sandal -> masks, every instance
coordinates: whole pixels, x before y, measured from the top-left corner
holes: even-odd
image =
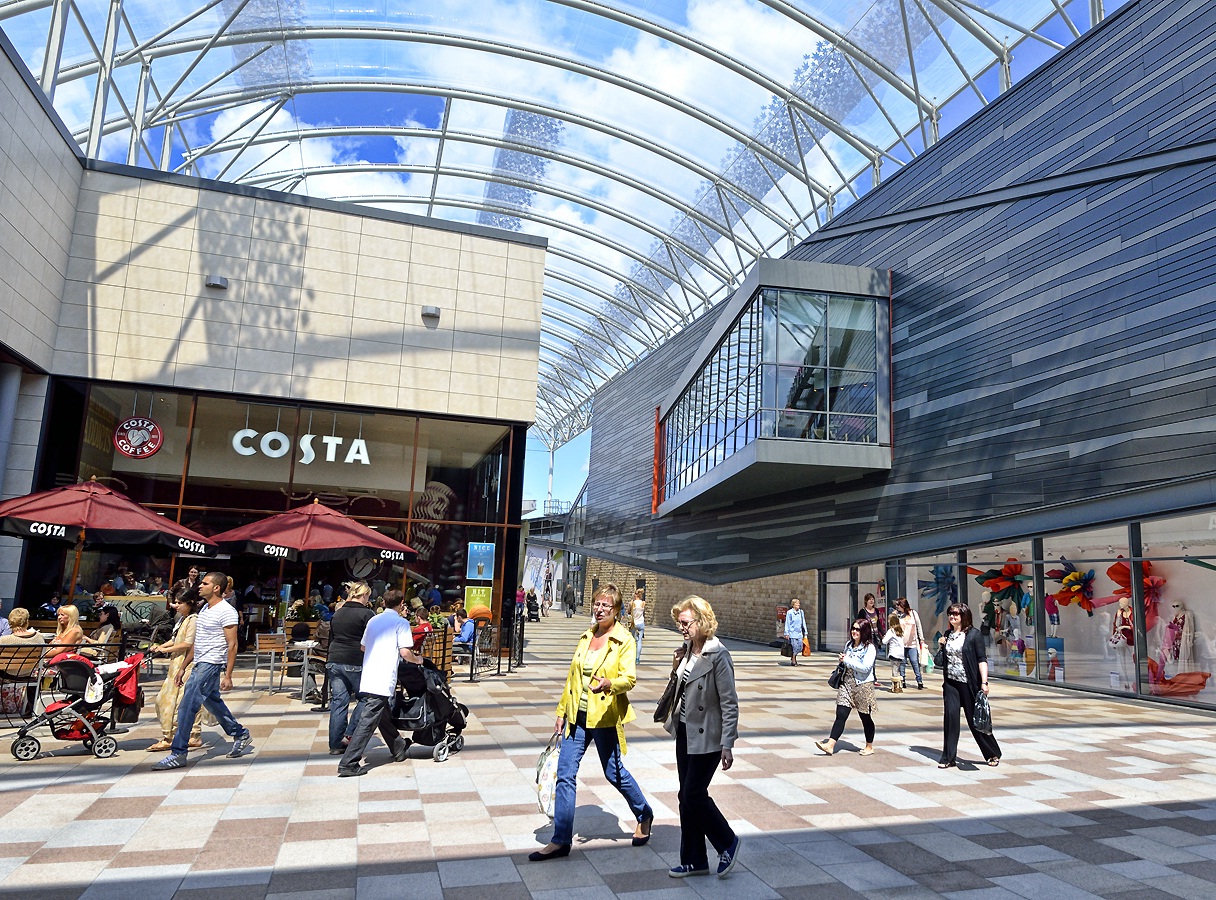
[[[868,756],[873,755],[875,751],[872,747],[866,747],[859,751],[859,755],[864,756]]]
[[[832,755],[834,751],[834,748],[829,748],[826,740],[824,741],[816,741],[815,745],[820,751],[826,755]]]
[[[161,740],[146,748],[147,751],[165,751],[171,749],[171,741]]]

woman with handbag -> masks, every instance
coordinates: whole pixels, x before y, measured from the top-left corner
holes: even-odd
[[[795,597],[785,615],[784,634],[791,651],[791,665],[796,667],[803,647],[803,639],[807,632],[805,621],[805,616],[800,607],[800,600]]]
[[[872,716],[875,708],[875,682],[874,671],[877,655],[868,618],[858,617],[851,626],[849,643],[839,657],[839,662],[843,667],[843,676],[837,693],[836,718],[829,737],[823,741],[817,741],[815,745],[823,754],[832,755],[851,711],[856,709],[862,722],[865,744],[859,755],[872,756],[875,728]]]
[[[670,876],[679,878],[709,873],[706,839],[719,855],[716,875],[723,878],[732,870],[738,855],[740,840],[707,792],[719,763],[725,772],[733,765],[733,748],[738,733],[738,702],[731,656],[716,636],[717,620],[709,603],[699,596],[691,596],[672,607],[671,614],[685,641],[672,655],[678,685],[671,715],[664,727],[675,739],[678,776],[681,837],[680,864],[669,870]]]
[[[957,746],[960,733],[960,708],[965,715],[972,734],[989,766],[998,766],[1002,753],[994,736],[978,730],[975,723],[975,709],[977,697],[981,694],[988,696],[988,668],[983,640],[978,630],[974,628],[971,610],[967,606],[955,603],[947,609],[948,633],[940,638],[935,663],[943,674],[944,730],[942,755],[938,763],[939,768],[956,767]]]
[[[544,861],[568,856],[571,848],[576,800],[576,780],[581,761],[590,744],[594,742],[606,777],[627,801],[637,821],[632,844],[640,847],[649,842],[654,814],[621,758],[626,748],[622,726],[636,718],[626,694],[635,685],[635,642],[629,630],[617,621],[622,609],[622,595],[615,585],[609,584],[597,589],[592,602],[592,627],[581,635],[557,709],[554,733],[561,736],[554,804],[554,833],[548,846],[529,855],[529,861]]]

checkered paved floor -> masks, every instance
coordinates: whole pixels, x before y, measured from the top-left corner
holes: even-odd
[[[859,724],[852,719],[835,757],[823,757],[812,746],[831,726],[834,694],[824,683],[835,658],[819,657],[792,671],[770,649],[732,643],[743,706],[735,768],[716,777],[711,792],[744,840],[738,865],[729,878],[669,879],[665,871],[678,861],[677,783],[672,742],[650,720],[675,638],[654,628],[647,636],[626,762],[657,810],[654,838],[646,848],[632,848],[628,809],[588,756],[580,780],[574,853],[566,860],[529,864],[525,854],[548,841],[551,827],[537,811],[533,783],[535,758],[552,729],[552,708],[582,621],[552,616],[529,628],[528,667],[509,676],[452,684],[472,712],[465,750],[443,763],[417,758],[394,764],[377,737],[368,758],[376,767],[363,778],[339,780],[326,748],[326,718],[287,694],[257,694],[237,684],[229,705],[255,736],[255,753],[232,761],[218,729],[203,730],[210,749],[192,755],[190,768],[165,774],[148,770],[159,755],[144,751],[159,735],[151,707],[112,760],[95,760],[78,745],[46,740],[41,758],[18,764],[0,739],[0,895],[52,898],[266,897],[409,898],[623,897],[838,898],[1026,898],[1159,897],[1216,898],[1216,718],[1168,708],[1115,702],[993,682],[994,715],[1005,758],[999,769],[983,766],[968,734],[961,739],[959,770],[940,770],[940,690],[934,677],[923,692],[879,696],[877,754],[861,758]]]

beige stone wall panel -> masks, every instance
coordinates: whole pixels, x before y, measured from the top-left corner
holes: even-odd
[[[813,644],[817,629],[817,574],[814,570],[717,586],[712,586],[589,558],[585,563],[588,600],[593,577],[598,577],[600,585],[610,582],[617,584],[627,597],[631,597],[636,578],[645,578],[648,602],[647,623],[671,629],[671,636],[652,636],[660,640],[670,640],[673,648],[679,643],[670,616],[671,606],[690,595],[701,596],[710,603],[719,622],[719,633],[728,637],[766,643],[777,637],[776,610],[778,606],[787,606],[792,597],[800,598]],[[653,640],[649,633],[646,641]]]

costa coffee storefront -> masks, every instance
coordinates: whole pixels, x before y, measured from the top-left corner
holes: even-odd
[[[329,406],[60,379],[52,386],[39,460],[37,490],[93,477],[203,534],[211,535],[317,500],[406,543],[419,552],[406,571],[401,563],[355,560],[313,565],[313,584],[358,577],[392,586],[434,584],[447,600],[459,598],[499,607],[503,584],[516,584],[525,425],[448,419],[345,406]],[[161,576],[168,585],[201,559],[90,552],[83,557],[79,584],[86,591],[96,590],[124,564],[139,583]],[[31,540],[26,547],[18,591],[21,605],[36,606],[65,587],[63,547]],[[279,559],[239,556],[213,564],[233,574],[239,591],[251,584],[278,593]],[[287,561],[282,576],[295,598],[304,590],[305,566]]]

